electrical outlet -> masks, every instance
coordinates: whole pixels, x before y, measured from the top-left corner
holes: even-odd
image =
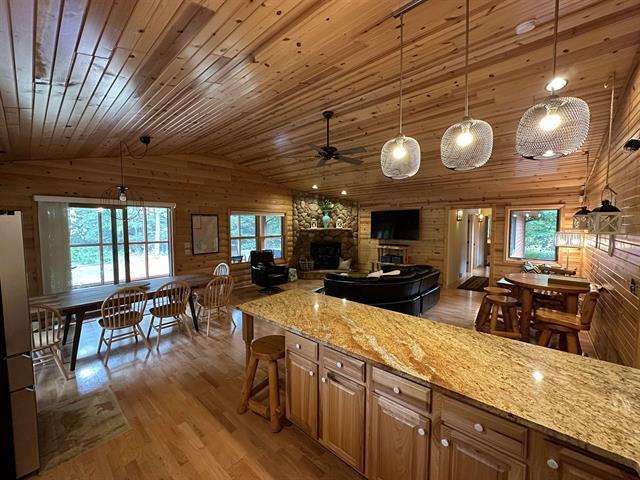
[[[634,279],[636,278],[631,278],[630,282],[629,287],[630,292],[635,295],[638,296],[638,285],[636,280]]]

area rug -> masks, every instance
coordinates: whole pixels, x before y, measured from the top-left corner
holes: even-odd
[[[482,292],[484,288],[489,285],[489,278],[481,276],[472,276],[456,288],[461,289]]]
[[[50,406],[38,412],[39,434],[39,440],[41,471],[49,469],[83,453],[131,429],[126,419],[113,392],[109,389],[102,389],[97,391]]]

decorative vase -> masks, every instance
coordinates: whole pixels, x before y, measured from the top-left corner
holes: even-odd
[[[329,216],[330,210],[326,209],[322,211],[324,212],[323,213],[322,222],[325,229],[329,227],[329,224],[331,220],[331,217]]]

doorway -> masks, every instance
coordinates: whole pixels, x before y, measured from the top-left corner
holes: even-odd
[[[491,278],[491,234],[493,217],[491,208],[468,208],[466,209],[451,209],[449,215],[447,249],[447,259],[446,263],[447,271],[446,280],[447,286],[456,286],[472,276]]]

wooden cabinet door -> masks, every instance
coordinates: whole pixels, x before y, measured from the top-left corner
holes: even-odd
[[[535,448],[533,455],[534,471],[533,480],[628,480],[637,479],[637,477],[618,468],[591,457],[576,450],[567,448],[548,440],[543,440],[541,448]]]
[[[287,353],[286,362],[286,414],[288,419],[306,433],[314,438],[317,438],[318,432],[318,365],[295,354]]]
[[[368,444],[369,458],[369,479],[374,480],[426,480],[428,476],[429,420],[422,416],[381,396],[373,394],[371,404],[371,431]]]
[[[365,387],[323,368],[320,387],[320,442],[326,447],[360,472],[364,472],[365,430],[365,403],[366,391]]]
[[[516,460],[505,454],[474,440],[459,432],[443,425],[441,428],[439,478],[435,480],[526,480],[526,465],[520,461]]]

